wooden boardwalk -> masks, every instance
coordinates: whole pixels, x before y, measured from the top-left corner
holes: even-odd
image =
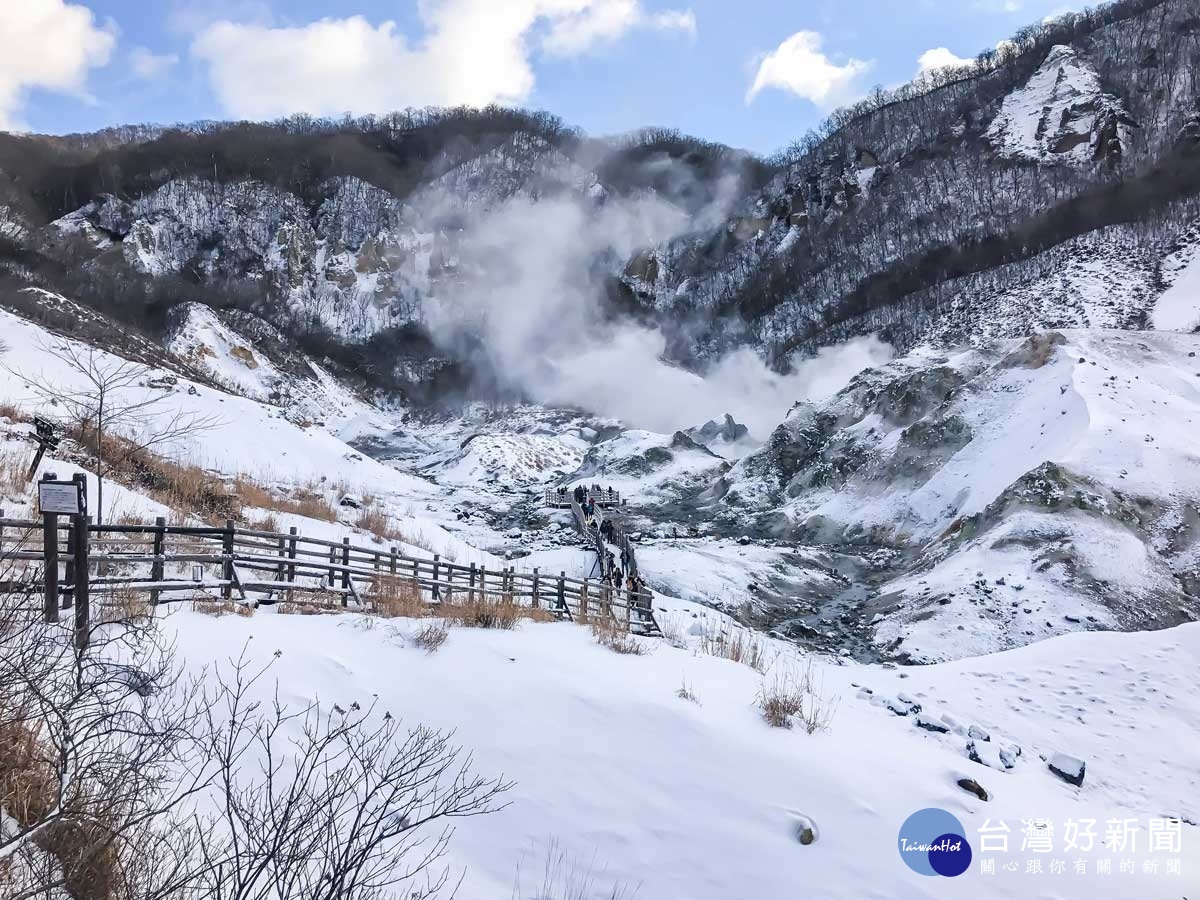
[[[74,528],[65,520],[46,530],[42,522],[3,518],[0,513],[0,560],[10,561],[9,587],[30,591],[45,588],[47,617],[57,619],[59,610],[87,604],[91,596],[133,591],[147,595],[152,605],[207,596],[254,606],[282,601],[327,603],[331,597],[343,607],[372,610],[381,585],[390,581],[409,585],[430,605],[483,601],[513,603],[546,610],[559,618],[577,621],[608,619],[635,633],[657,634],[649,593],[619,590],[601,580],[532,571],[459,564],[436,555],[424,557],[405,555],[395,546],[353,544],[348,537],[339,542],[306,537],[293,528],[286,533],[240,528],[231,520],[222,528],[167,525],[161,518],[152,523],[95,525],[84,519]]]

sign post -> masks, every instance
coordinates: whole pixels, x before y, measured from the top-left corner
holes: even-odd
[[[72,589],[75,611],[75,642],[78,649],[85,649],[89,642],[90,633],[88,583],[88,526],[86,486],[86,475],[78,474],[69,481],[62,481],[49,472],[38,484],[39,506],[44,525],[43,543],[45,567],[45,620],[49,623],[59,622],[60,593],[58,574],[58,526],[59,516],[68,516],[71,520],[71,558]]]
[[[32,479],[47,450],[56,450],[61,442],[61,437],[57,431],[57,426],[52,422],[41,417],[34,417],[35,432],[34,439],[39,446],[26,477],[27,482]]]
[[[57,623],[59,619],[58,540],[58,514],[47,509],[45,503],[40,503],[43,517],[43,552],[45,589],[44,620],[50,624]],[[57,476],[53,473],[47,473],[43,479],[43,484],[52,483]],[[39,500],[41,500],[41,485],[39,485]]]

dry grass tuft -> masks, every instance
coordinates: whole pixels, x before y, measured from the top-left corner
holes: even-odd
[[[116,591],[103,595],[98,605],[98,624],[139,624],[147,622],[153,617],[153,608],[150,603],[148,592],[136,590],[123,586]]]
[[[747,629],[736,627],[725,628],[719,623],[707,627],[697,646],[705,654],[743,664],[761,673],[767,669],[767,643]]]
[[[370,498],[364,501],[364,505],[358,517],[357,528],[370,533],[385,541],[411,543],[396,522],[374,498]]]
[[[322,492],[309,487],[295,489],[291,495],[280,496],[271,490],[245,476],[239,476],[232,481],[230,488],[242,506],[266,510],[275,513],[291,514],[322,521],[337,522],[337,512],[332,500]]]
[[[429,607],[422,595],[420,585],[414,579],[388,575],[378,575],[373,579],[366,598],[370,602],[375,613],[385,618],[420,618],[429,614]]]
[[[593,618],[591,625],[592,635],[598,643],[617,653],[625,655],[647,655],[650,651],[651,647],[636,636],[627,631],[621,624],[608,617]]]
[[[31,461],[29,454],[18,449],[6,449],[0,450],[0,494],[15,496],[23,495],[29,487],[26,477],[29,465]]]
[[[477,595],[474,600],[469,599],[464,602],[438,606],[438,614],[444,618],[447,624],[452,626],[504,630],[513,630],[521,618],[531,611],[530,608],[520,606],[511,599],[502,595]]]
[[[660,616],[657,620],[664,639],[669,645],[678,649],[687,649],[686,631],[683,617],[678,614],[667,614]]]
[[[282,615],[299,615],[303,616],[337,614],[343,612],[342,608],[320,603],[308,602],[301,602],[293,600],[285,600],[276,604],[276,613]]]
[[[241,604],[234,600],[229,600],[210,598],[197,598],[192,600],[192,609],[197,612],[215,617],[221,617],[227,615],[235,615],[243,617],[251,617],[254,613],[254,607]]]
[[[829,728],[836,709],[836,699],[823,694],[821,681],[815,672],[813,664],[810,659],[804,669],[798,672],[790,668],[777,673],[770,682],[763,681],[757,699],[757,704],[765,721],[773,727],[792,728],[794,722],[798,722],[806,733],[810,735]]]
[[[681,699],[695,704],[700,706],[700,701],[693,687],[684,679],[681,683],[680,687],[676,692],[676,696]]]
[[[7,419],[11,422],[16,423],[27,423],[32,421],[32,416],[13,403],[8,401],[0,402],[0,418]]]
[[[432,654],[438,650],[445,642],[449,635],[449,630],[445,623],[438,621],[430,621],[419,630],[413,638],[413,642],[419,647]]]

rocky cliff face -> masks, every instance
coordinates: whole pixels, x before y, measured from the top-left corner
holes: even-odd
[[[14,278],[111,306],[137,322],[124,297],[145,296],[152,325],[174,298],[252,310],[294,337],[318,334],[329,345],[368,347],[381,369],[390,361],[372,340],[388,331],[428,336],[430,317],[468,280],[481,290],[510,281],[513,253],[480,228],[492,210],[516,201],[534,211],[567,196],[587,214],[652,197],[679,216],[673,227],[630,234],[580,255],[576,282],[596,286],[587,300],[614,317],[628,317],[666,332],[668,354],[696,368],[744,343],[781,367],[791,354],[873,331],[903,349],[925,341],[970,340],[974,334],[1017,336],[1032,325],[1139,327],[1162,284],[1157,274],[1172,246],[1200,214],[1196,72],[1200,70],[1192,4],[1186,0],[1128,0],[1084,15],[1068,16],[1029,29],[974,69],[936,76],[837,114],[825,130],[768,162],[668,132],[649,132],[615,142],[591,141],[544,115],[501,110],[398,116],[347,124],[302,122],[139,131],[86,140],[6,139],[0,147],[0,263]],[[480,343],[457,338],[435,352],[470,366]],[[1031,286],[1063,258],[1071,262],[1045,303]],[[1068,298],[1079,284],[1115,300],[1080,305]],[[546,233],[559,230],[547,212]]]

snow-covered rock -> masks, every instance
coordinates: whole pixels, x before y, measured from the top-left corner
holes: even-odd
[[[1070,46],[1058,45],[1051,49],[1043,63],[1024,86],[1005,97],[998,114],[989,127],[987,137],[1000,155],[1042,161],[1065,161],[1084,163],[1096,160],[1116,161],[1120,159],[1134,124],[1119,99],[1103,91],[1098,73],[1092,65]]]

